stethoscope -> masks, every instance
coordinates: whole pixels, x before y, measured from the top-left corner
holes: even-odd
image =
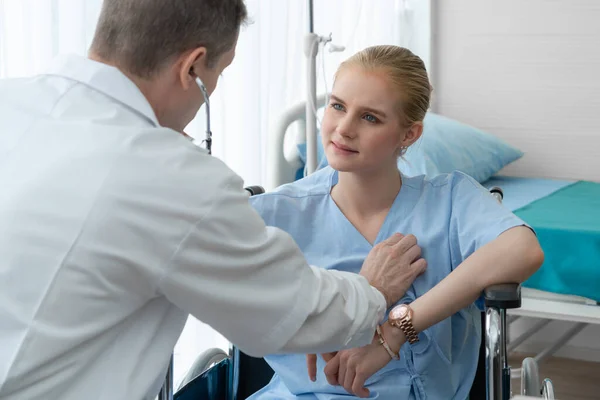
[[[206,109],[206,136],[204,141],[202,141],[206,143],[206,149],[209,155],[211,154],[212,136],[210,120],[210,105],[209,96],[205,86],[199,77],[196,77],[195,80],[203,95]],[[244,188],[252,195],[260,194],[265,192],[264,188],[260,186],[249,186]]]
[[[211,154],[212,136],[211,128],[210,111],[210,103],[209,96],[207,90],[205,86],[199,77],[194,78],[203,96],[206,110],[206,133],[205,140],[203,141],[209,154]]]

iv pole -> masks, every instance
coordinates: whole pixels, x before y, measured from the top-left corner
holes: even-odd
[[[316,57],[318,53],[319,44],[323,38],[314,33],[314,16],[313,0],[307,0],[308,12],[308,32],[305,37],[304,49],[306,58],[307,85],[306,90],[307,99],[306,104],[306,175],[312,174],[316,169],[318,161],[317,158],[316,112]]]
[[[307,0],[308,22],[308,32],[305,36],[304,43],[304,51],[306,58],[306,76],[307,80],[306,93],[307,98],[306,105],[306,135],[305,139],[306,143],[306,153],[305,174],[309,175],[316,171],[318,163],[317,152],[317,125],[316,106],[317,102],[316,89],[317,83],[316,60],[319,50],[319,43],[329,43],[333,40],[331,34],[327,37],[318,35],[314,33],[314,7],[313,0]],[[336,52],[345,50],[344,46],[330,44],[330,52]]]

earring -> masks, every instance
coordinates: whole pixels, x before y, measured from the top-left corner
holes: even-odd
[[[405,155],[408,149],[408,146],[402,146],[400,150],[400,156],[401,156]]]

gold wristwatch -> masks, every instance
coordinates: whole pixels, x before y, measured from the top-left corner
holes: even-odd
[[[399,329],[403,332],[407,339],[407,340],[411,345],[419,341],[418,335],[413,325],[412,321],[413,315],[413,311],[411,307],[407,304],[400,304],[392,309],[389,314],[388,320],[390,324],[394,327]]]

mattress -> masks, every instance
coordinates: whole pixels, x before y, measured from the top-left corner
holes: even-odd
[[[506,177],[496,177],[484,183],[484,187],[500,186],[504,193],[503,204],[526,222],[535,230],[545,254],[544,265],[522,286],[555,293],[585,297],[600,302],[600,184],[586,181],[571,181]]]

